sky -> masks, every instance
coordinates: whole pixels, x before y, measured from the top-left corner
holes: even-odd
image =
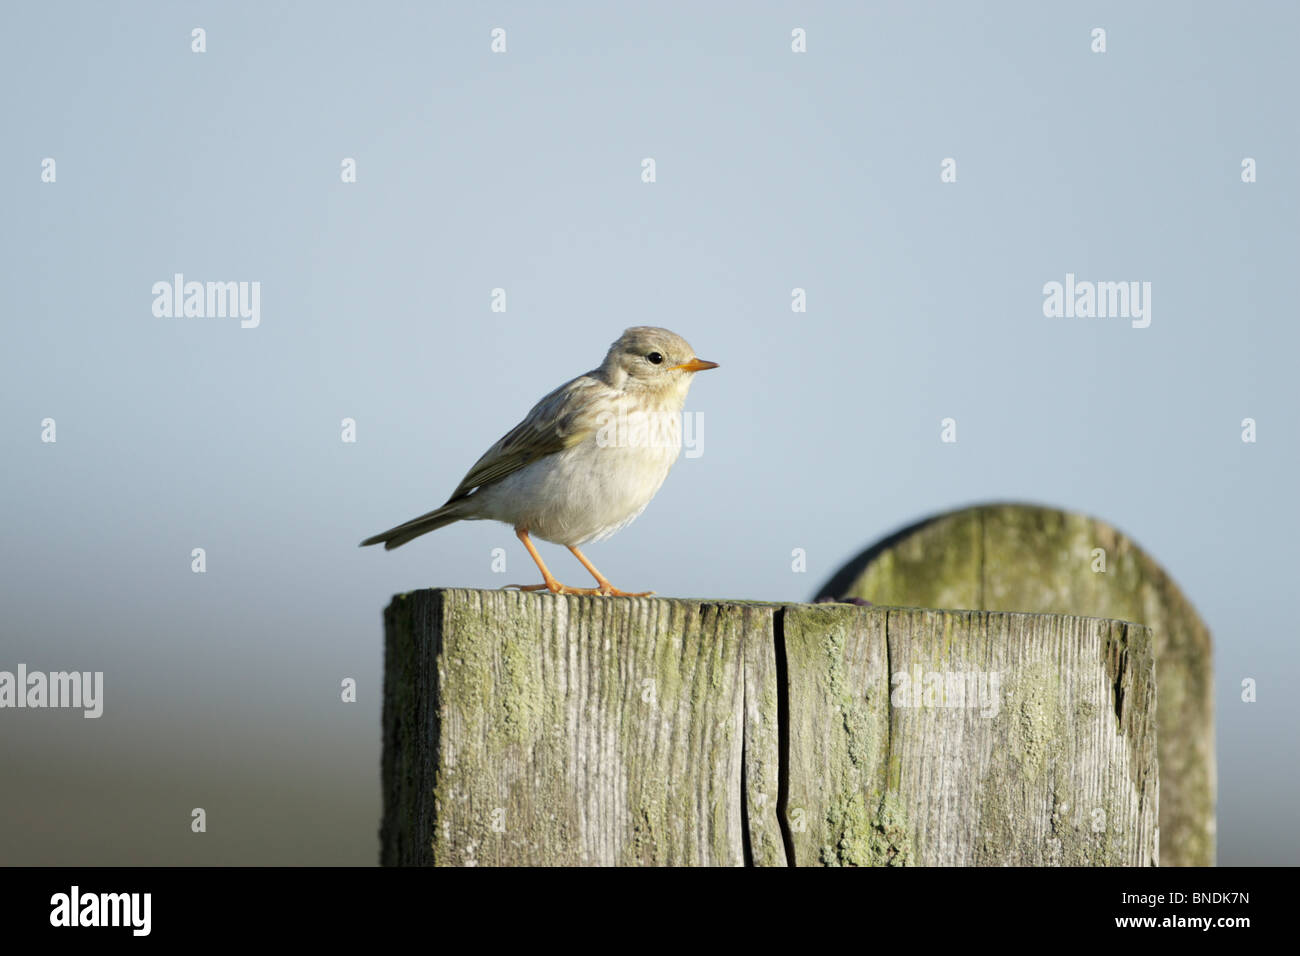
[[[1298,179],[1296,4],[1098,3],[399,4],[82,2],[14,5],[0,34],[0,251],[8,291],[0,356],[0,669],[104,671],[104,712],[0,710],[0,863],[376,863],[378,851],[382,610],[393,594],[433,586],[492,588],[537,575],[508,526],[460,522],[388,554],[358,541],[441,504],[481,453],[554,386],[595,366],[626,326],[666,326],[722,367],[697,377],[687,402],[699,440],[640,519],[587,554],[618,587],[683,597],[807,600],[851,556],[900,526],[966,504],[1017,499],[1090,513],[1125,531],[1161,563],[1203,615],[1215,638],[1220,864],[1300,864],[1297,639],[1292,602],[1296,567]],[[1045,289],[1052,282],[1138,283],[1144,315],[1050,316]],[[168,316],[159,295],[180,273],[184,281],[243,283],[249,316]],[[586,573],[561,547],[539,546],[560,581],[586,585]],[[191,808],[206,808],[208,833],[191,832]],[[356,704],[339,699],[344,679],[356,680]]]

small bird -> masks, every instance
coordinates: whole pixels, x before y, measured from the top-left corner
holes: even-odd
[[[474,465],[442,507],[363,541],[362,546],[384,543],[386,551],[456,521],[488,519],[509,523],[542,573],[543,584],[506,586],[528,591],[545,589],[557,594],[641,597],[654,592],[625,592],[614,587],[579,550],[580,545],[610,537],[641,514],[658,491],[679,454],[681,445],[681,411],[695,372],[718,367],[716,363],[698,359],[688,342],[669,330],[652,327],[632,327],[613,343],[600,367],[567,382],[541,399],[521,422],[495,443]],[[595,588],[571,588],[555,580],[538,553],[529,535],[566,546],[598,582]]]

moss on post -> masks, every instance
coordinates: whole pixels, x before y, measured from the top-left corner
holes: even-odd
[[[1151,628],[1160,703],[1157,720],[1160,775],[1164,785],[1160,809],[1161,865],[1213,865],[1215,857],[1215,770],[1211,638],[1208,628],[1166,572],[1131,539],[1102,521],[1079,514],[1030,505],[992,504],[951,512],[909,527],[862,553],[835,576],[821,592],[839,598],[853,596],[888,605],[1085,615],[1142,623]]]
[[[1154,687],[1147,631],[1124,623],[1055,616],[652,599],[608,599],[499,591],[437,590],[396,597],[386,612],[382,858],[385,864],[500,865],[894,865],[988,863],[1137,864],[1155,861]],[[962,681],[933,687],[933,675],[959,674]]]

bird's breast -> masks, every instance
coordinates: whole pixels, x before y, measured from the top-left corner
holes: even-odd
[[[577,545],[607,537],[634,520],[644,510],[659,489],[681,451],[681,424],[679,415],[628,416],[616,416],[574,446],[530,464],[491,489],[492,509],[483,515],[526,527],[539,538],[563,544]]]

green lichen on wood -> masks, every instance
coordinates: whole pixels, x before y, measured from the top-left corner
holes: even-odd
[[[1099,798],[1105,809],[1126,813],[1119,791],[1155,789],[1140,758],[1150,755],[1152,729],[1140,720],[1145,707],[1141,631],[1106,622],[919,610],[652,600],[624,601],[493,592],[441,591],[398,597],[386,612],[384,862],[452,864],[719,864],[788,862],[787,838],[800,865],[909,865],[946,861],[1023,862],[1034,859],[1033,828],[1038,823],[1064,862],[1133,862],[1133,842],[1116,830],[1083,828],[1071,792],[1054,773],[1077,758],[1067,751],[1072,719],[1117,720],[1140,746],[1117,745],[1111,765],[1128,767]],[[942,739],[890,702],[890,669],[906,666],[909,654],[930,666],[970,667],[998,652],[1017,677],[1002,717],[1007,729],[994,748],[985,734],[959,736],[958,766],[976,768],[985,747],[1004,762],[989,771],[1001,784],[968,773],[957,779],[960,797],[926,790],[927,745]],[[1051,655],[1030,662],[1015,649],[1030,638],[1059,643],[1066,627],[1090,636],[1110,627],[1065,691]],[[936,843],[935,813],[969,805],[982,812],[980,847]],[[1122,687],[1122,707],[1078,699],[1079,681],[1093,676],[1102,688]],[[789,735],[789,763],[781,763],[781,729]],[[1052,807],[1051,821],[1038,820],[1044,794]],[[782,770],[789,793],[778,818]]]
[[[877,603],[911,607],[960,608],[980,607],[981,563],[980,545],[981,525],[979,514],[962,514],[954,515],[940,541],[907,538],[880,552],[863,571],[847,592],[834,597],[864,597]]]
[[[788,862],[778,809],[781,792],[781,705],[777,691],[777,665],[775,639],[775,608],[744,607],[741,622],[745,682],[744,721],[741,727],[743,751],[743,797],[751,863],[757,866],[786,866]]]
[[[1115,715],[1115,699],[1128,699],[1128,705],[1151,716],[1155,703],[1148,693],[1154,672],[1148,629],[1122,622],[1037,615],[995,615],[1010,622],[1008,650],[1016,650],[1017,668],[1005,687],[1002,716],[991,729],[1006,745],[995,750],[978,801],[976,862],[988,866],[1015,857],[1033,865],[1138,865],[1148,863],[1156,850],[1156,773],[1154,726],[1141,723],[1136,713],[1128,720]],[[1024,824],[1043,794],[1050,795],[1051,809],[1045,828],[1028,830]],[[1041,629],[1036,621],[1052,621],[1051,644],[1040,646],[1029,637]],[[1117,664],[1116,643],[1126,648],[1122,664]],[[1007,788],[1006,780],[1020,779],[1019,787]]]
[[[1157,720],[1160,774],[1166,790],[1160,802],[1161,862],[1165,865],[1212,865],[1214,860],[1216,780],[1214,737],[1211,636],[1203,620],[1164,570],[1130,538],[1104,522],[1085,515],[1030,505],[990,504],[955,511],[917,525],[873,553],[843,596],[863,597],[878,604],[1068,614],[1138,622],[1151,627],[1159,696]]]
[[[791,750],[789,817],[797,864],[877,866],[907,864],[913,855],[904,812],[887,792],[887,769],[890,758],[888,719],[888,683],[884,634],[885,612],[845,604],[786,607],[782,619],[790,698]]]
[[[827,831],[830,841],[822,846],[818,861],[825,866],[906,866],[911,864],[912,846],[911,829],[905,812],[895,797],[845,792],[828,809],[826,819]]]
[[[624,601],[497,592],[441,591],[438,706],[444,732],[433,758],[437,765],[436,804],[442,825],[432,836],[435,861],[450,863],[739,863],[742,859],[738,796],[732,788],[740,776],[743,618],[754,613],[746,608],[655,600]]]

